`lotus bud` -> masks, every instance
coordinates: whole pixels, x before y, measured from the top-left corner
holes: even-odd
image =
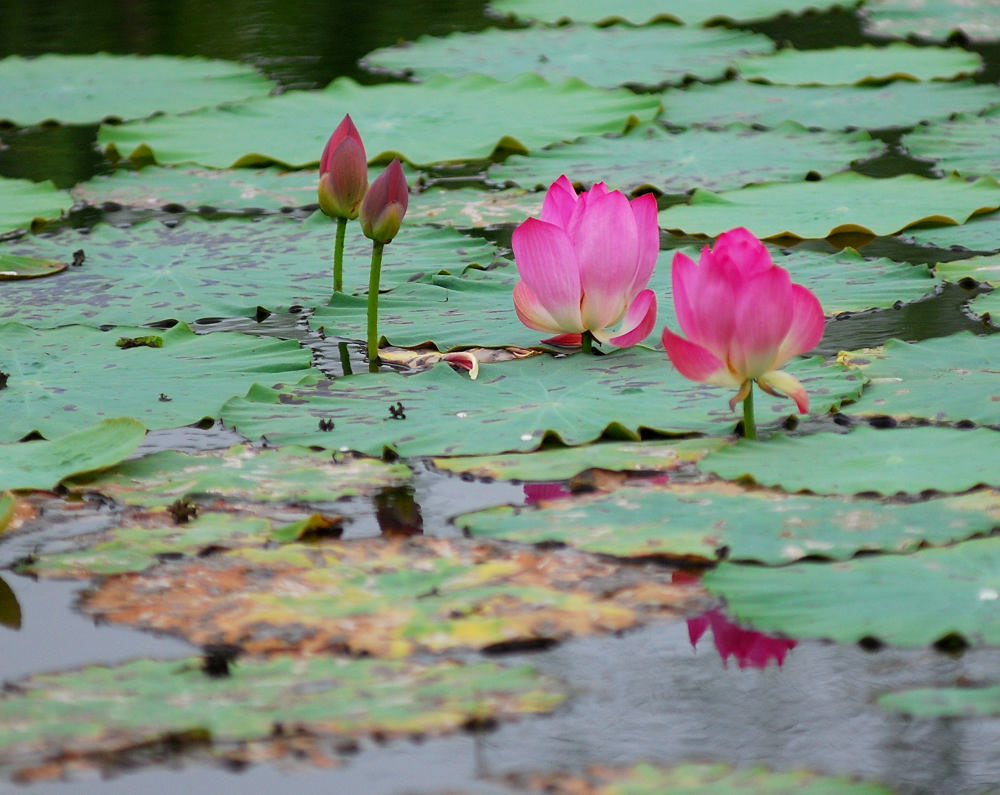
[[[366,153],[361,137],[350,116],[346,114],[325,146],[320,163],[320,179],[318,193],[321,210],[330,217],[352,219],[357,218],[360,205],[368,188]]]
[[[384,244],[390,242],[397,234],[408,205],[408,188],[404,172],[398,158],[395,158],[384,171],[371,185],[361,204],[360,217],[363,233],[375,242]]]

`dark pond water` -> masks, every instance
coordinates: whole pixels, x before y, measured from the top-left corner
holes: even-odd
[[[876,650],[805,641],[788,650],[783,664],[757,668],[723,663],[707,634],[693,648],[686,622],[662,622],[621,636],[578,639],[541,653],[514,655],[572,684],[574,696],[557,714],[504,725],[489,733],[420,742],[366,743],[337,771],[257,765],[237,772],[189,758],[118,773],[115,777],[33,787],[30,791],[125,793],[205,792],[238,788],[242,792],[508,792],[503,776],[525,770],[580,770],[589,764],[713,760],[787,768],[806,767],[884,782],[904,792],[995,792],[1000,780],[1000,720],[910,720],[885,713],[871,703],[878,693],[909,686],[998,679],[1000,651],[978,650],[954,657],[933,651]],[[207,4],[158,1],[27,2],[0,0],[0,55],[97,52],[198,55],[250,61],[286,88],[319,88],[341,74],[371,83],[381,79],[358,71],[356,60],[372,49],[423,34],[480,29],[495,23],[483,15],[483,3],[467,0],[364,2],[222,2]],[[0,680],[12,680],[29,673],[146,656],[165,658],[186,656],[197,650],[180,641],[92,623],[72,610],[79,584],[36,582],[3,572],[21,608],[20,629],[1,628]],[[830,321],[822,352],[880,343],[892,335],[916,340],[984,326],[963,310],[972,292],[956,285],[918,304]],[[0,174],[72,184],[111,168],[94,146],[96,126],[1,131]],[[456,532],[447,519],[461,512],[525,499],[522,487],[503,483],[479,483],[439,474],[420,464],[412,488],[390,499],[415,504],[422,531],[443,536]],[[8,535],[0,544],[0,569],[38,548],[99,527],[109,519],[105,508],[69,513],[54,502],[30,531]],[[756,30],[804,48],[864,42],[852,14],[835,12],[754,26]],[[203,450],[229,446],[235,435],[222,429],[182,429],[150,435],[147,449]],[[339,349],[298,330],[295,317],[275,318],[260,326],[250,321],[226,321],[225,327],[298,338],[318,348],[332,372],[340,367]],[[953,253],[918,250],[897,240],[874,240],[865,252],[919,262],[953,258]],[[369,499],[337,505],[353,520],[348,533],[356,537],[380,533],[376,507]],[[894,152],[864,169],[878,177],[907,171],[926,174],[927,166]],[[984,80],[997,80],[1000,64],[996,51],[982,51],[991,60]],[[73,223],[92,223],[100,217],[89,213]],[[351,347],[356,366],[362,364],[359,348]]]

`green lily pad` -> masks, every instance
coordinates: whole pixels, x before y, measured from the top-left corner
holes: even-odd
[[[0,534],[4,531],[13,517],[16,505],[16,499],[10,491],[0,492]]]
[[[506,150],[524,153],[554,141],[602,132],[621,132],[642,121],[651,119],[659,110],[658,96],[639,96],[625,90],[610,91],[593,88],[573,78],[555,86],[530,73],[505,83],[478,74],[459,79],[433,78],[421,84],[392,83],[363,87],[346,78],[338,78],[322,91],[289,91],[282,95],[179,116],[170,116],[100,129],[98,139],[112,157],[153,158],[159,163],[194,163],[217,168],[277,164],[292,167],[316,166],[331,131],[331,121],[349,111],[362,136],[371,162],[383,162],[396,155],[414,165],[484,159]]]
[[[218,752],[246,741],[283,741],[274,726],[292,727],[308,735],[325,735],[344,740],[453,732],[473,720],[500,719],[551,711],[566,698],[561,686],[527,666],[508,667],[492,662],[457,663],[449,660],[426,663],[345,659],[331,656],[307,657],[276,656],[265,659],[241,658],[225,676],[207,676],[199,658],[169,661],[137,660],[110,667],[97,666],[21,679],[0,698],[0,759],[24,765],[29,762],[114,754],[193,734],[210,741]]]
[[[699,439],[644,442],[602,443],[579,447],[542,450],[538,452],[488,456],[471,456],[433,459],[433,464],[437,469],[485,478],[539,481],[563,480],[591,468],[619,471],[663,471],[673,469],[683,464],[698,461],[707,453],[725,446],[728,442],[724,439],[700,438]]]
[[[411,376],[389,373],[338,378],[335,382],[314,378],[273,389],[256,386],[244,398],[231,399],[222,412],[223,421],[251,439],[266,437],[269,441],[356,450],[375,456],[390,450],[404,457],[423,455],[467,455],[536,450],[545,438],[554,436],[569,445],[588,443],[606,433],[616,439],[638,440],[640,428],[675,434],[697,432],[724,434],[731,432],[738,418],[727,406],[733,390],[693,383],[679,375],[662,352],[633,348],[598,357],[575,356],[562,359],[540,356],[502,364],[482,365],[477,382],[443,364]],[[826,366],[817,358],[796,360],[787,368],[801,380],[813,399],[812,410],[819,413],[859,395],[863,379],[836,366]],[[761,400],[757,420],[765,426],[775,424],[795,409],[789,400],[766,397]],[[388,408],[402,402],[407,419],[392,419]],[[317,431],[318,420],[324,418],[336,421],[332,432]]]
[[[687,205],[676,205],[660,212],[659,223],[664,228],[682,230],[686,233],[714,236],[737,226],[745,226],[761,238],[785,237],[822,238],[842,232],[860,232],[887,236],[922,222],[961,224],[975,214],[1000,207],[1000,183],[986,176],[971,184],[957,175],[935,180],[908,174],[882,180],[853,173],[845,173],[817,182],[755,184],[740,190],[717,193],[697,189]]]
[[[540,215],[544,198],[543,194],[516,189],[497,191],[486,191],[474,188],[446,189],[434,187],[411,197],[404,224],[421,222],[465,228],[480,228],[505,224],[518,224],[528,217]]]
[[[455,517],[454,524],[472,535],[533,544],[559,543],[592,553],[622,557],[660,556],[714,562],[721,558],[783,565],[812,555],[839,561],[863,551],[914,551],[923,544],[941,545],[989,532],[996,522],[989,512],[953,506],[941,500],[917,504],[886,504],[882,502],[782,495],[758,490],[735,492],[712,487],[696,488],[680,486],[671,488],[621,488],[610,493],[559,500],[542,507],[499,507]]]
[[[934,266],[935,275],[948,281],[955,282],[968,278],[986,284],[995,286],[1000,285],[1000,255],[993,255],[989,256],[979,256],[939,263]]]
[[[942,248],[959,248],[974,251],[990,252],[1000,250],[1000,212],[974,216],[961,225],[921,229],[908,230],[903,237],[919,244],[930,245]]]
[[[714,85],[695,84],[683,90],[669,90],[662,95],[664,109],[662,120],[681,127],[693,125],[724,127],[734,123],[753,124],[774,127],[786,121],[794,121],[809,127],[832,129],[861,128],[870,130],[913,126],[921,121],[947,118],[957,112],[973,113],[1000,104],[995,86],[976,84],[970,81],[951,83],[917,83],[899,81],[883,86],[788,86],[729,81]]]
[[[719,131],[697,129],[671,134],[655,123],[641,125],[618,137],[587,137],[571,143],[554,145],[525,157],[514,155],[488,170],[489,179],[501,182],[512,182],[525,188],[546,187],[562,174],[567,174],[575,183],[587,187],[602,180],[614,188],[630,191],[649,186],[668,194],[678,194],[699,187],[715,190],[738,188],[753,182],[803,179],[811,172],[827,175],[845,169],[853,162],[878,155],[885,146],[865,133],[810,132],[795,122],[786,122],[769,132],[757,131],[742,125],[734,125]],[[775,157],[775,145],[780,140],[780,157]]]
[[[52,275],[62,272],[69,266],[67,262],[48,260],[9,254],[0,254],[0,281],[36,278]]]
[[[901,142],[910,154],[918,158],[934,161],[938,170],[944,173],[958,172],[966,176],[993,175],[1000,172],[1000,114],[992,113],[984,116],[970,116],[964,115],[952,120],[917,127],[902,138]]]
[[[918,688],[882,694],[876,698],[876,703],[887,711],[921,719],[991,717],[1000,714],[1000,686],[973,686],[968,685],[956,687],[938,687]]]
[[[834,0],[729,0],[723,9],[711,7],[695,0],[593,0],[584,4],[570,0],[492,0],[487,8],[495,15],[509,15],[521,20],[544,22],[550,24],[568,22],[602,24],[623,21],[635,25],[641,25],[658,20],[666,20],[689,25],[703,25],[713,21],[745,21],[768,18],[783,13],[793,13],[810,9],[822,9],[844,4]]]
[[[745,79],[774,84],[811,85],[824,85],[882,83],[901,79],[913,81],[932,80],[950,80],[971,75],[983,66],[982,57],[976,53],[953,47],[922,47],[901,43],[893,43],[886,46],[837,47],[802,51],[789,47],[771,55],[746,57],[737,61],[736,68]]]
[[[289,501],[296,503],[339,500],[344,497],[369,494],[383,487],[400,485],[413,474],[403,463],[388,464],[371,458],[345,458],[341,460],[303,448],[286,446],[279,449],[257,449],[247,445],[237,445],[221,452],[192,454],[173,451],[163,451],[123,463],[98,475],[72,479],[65,484],[72,490],[99,492],[125,504],[144,506],[165,506],[182,497],[206,495],[234,501]]]
[[[277,549],[237,549],[203,558],[166,563],[144,575],[124,574],[108,578],[84,597],[83,610],[99,619],[180,635],[197,644],[234,643],[250,653],[298,652],[306,654],[336,652],[395,657],[421,652],[559,640],[575,635],[622,630],[663,612],[686,606],[693,594],[671,584],[669,574],[625,569],[589,556],[563,551],[505,550],[485,542],[414,537],[409,539],[363,539],[284,545]]]
[[[996,290],[988,294],[979,295],[969,302],[969,309],[973,312],[981,316],[994,326],[1000,325],[1000,291]]]
[[[307,374],[312,356],[291,340],[269,340],[229,331],[197,336],[183,323],[150,336],[150,330],[122,327],[107,331],[77,325],[39,331],[13,322],[0,326],[0,370],[10,374],[6,388],[0,391],[0,410],[4,416],[0,441],[15,441],[35,430],[47,438],[64,435],[109,417],[132,416],[151,429],[187,425],[217,415],[222,403],[258,382],[270,383]],[[118,341],[144,335],[158,338],[160,345],[118,346]]]
[[[194,57],[115,55],[98,53],[91,55],[45,55],[29,59],[13,55],[0,61],[0,84],[19,87],[6,101],[0,120],[22,126],[36,125],[48,121],[76,124],[96,123],[109,118],[125,119],[146,117],[156,112],[173,113],[254,97],[265,97],[275,85],[249,67],[237,63]]]
[[[262,302],[269,311],[288,311],[290,307],[326,304],[332,289],[332,255],[337,225],[318,211],[304,221],[281,217],[212,221],[190,216],[173,229],[152,221],[123,230],[103,224],[84,236],[69,229],[51,238],[26,238],[7,244],[9,253],[62,259],[81,246],[88,257],[82,267],[69,269],[57,278],[19,282],[0,292],[0,318],[46,328],[74,323],[93,325],[132,325],[170,320],[192,321],[209,317],[255,317]],[[443,270],[460,271],[470,263],[489,264],[497,254],[493,244],[464,236],[454,230],[408,227],[384,250],[382,280],[383,289]],[[344,282],[346,290],[367,291],[372,246],[357,225],[350,225],[345,243]]]
[[[763,441],[744,440],[709,455],[699,464],[703,470],[727,479],[749,478],[760,485],[779,487],[790,492],[805,490],[821,494],[881,493],[917,493],[927,490],[961,492],[983,483],[1000,487],[1000,475],[992,465],[1000,437],[996,431],[986,429],[964,430],[934,427],[901,428],[890,430],[859,427],[846,434],[821,433],[796,438],[776,437]]]
[[[445,37],[422,36],[413,43],[375,50],[364,57],[361,65],[369,70],[422,79],[437,75],[456,77],[479,73],[501,80],[509,80],[529,71],[551,81],[574,76],[593,86],[610,88],[625,84],[656,87],[668,83],[679,83],[688,78],[710,80],[722,78],[735,60],[750,53],[773,53],[775,43],[766,36],[721,28],[708,29],[662,25],[638,28],[622,26],[604,28],[578,26],[554,28],[537,27],[519,30],[490,30],[474,33],[454,33]]]
[[[57,219],[73,205],[73,200],[67,192],[59,190],[49,181],[38,183],[29,180],[0,177],[0,234],[18,229],[26,229],[38,226],[48,220]],[[7,271],[6,263],[0,260],[0,267]]]
[[[917,3],[907,0],[867,0],[860,12],[866,32],[874,36],[908,37],[913,36],[926,40],[946,41],[954,32],[960,32],[972,42],[996,42],[1000,36],[1000,7],[993,3],[985,2],[970,3],[963,0],[921,0]]]
[[[0,490],[13,489],[52,489],[67,477],[110,467],[131,455],[143,440],[147,429],[139,422],[130,418],[106,419],[93,426],[69,433],[51,441],[41,440],[0,445]]]
[[[922,418],[940,422],[970,420],[981,425],[1000,426],[1000,371],[997,366],[1000,349],[1000,338],[993,335],[979,336],[965,332],[949,336],[927,340],[914,344],[890,339],[882,349],[847,354],[842,359],[863,372],[871,382],[857,402],[842,409],[845,414],[868,416],[888,415],[898,419]]]
[[[963,542],[953,547],[923,550],[909,555],[890,555],[858,558],[837,564],[801,563],[779,568],[753,567],[724,563],[704,575],[702,582],[712,592],[725,598],[729,614],[765,633],[782,633],[794,638],[817,637],[848,643],[871,637],[897,646],[920,647],[958,635],[971,645],[997,645],[1000,641],[1000,616],[996,604],[1000,587],[1000,537]]]

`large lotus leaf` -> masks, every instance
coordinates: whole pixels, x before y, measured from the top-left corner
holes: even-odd
[[[899,713],[920,719],[990,717],[1000,714],[1000,686],[985,686],[966,685],[954,687],[936,687],[918,688],[882,694],[875,701],[880,707],[894,713]]]
[[[738,418],[727,406],[734,390],[688,382],[671,366],[662,352],[633,347],[605,356],[537,357],[501,364],[482,365],[477,382],[443,364],[411,376],[389,373],[346,377],[334,381],[312,378],[274,389],[256,386],[245,397],[231,400],[222,412],[224,421],[250,439],[265,436],[272,442],[352,449],[377,456],[389,449],[404,457],[420,455],[467,455],[534,450],[551,434],[570,445],[589,443],[603,434],[636,440],[641,428],[676,434],[701,432],[719,435],[731,432]],[[818,414],[859,395],[863,378],[815,358],[796,360],[788,367],[804,384],[813,399],[812,410]],[[770,426],[795,410],[789,400],[763,396],[759,406],[758,421]],[[333,419],[335,427],[326,433],[317,429],[319,419]],[[400,402],[406,419],[395,419],[389,412]]]
[[[206,495],[234,501],[290,501],[295,503],[338,500],[344,497],[369,494],[380,488],[399,485],[411,476],[409,468],[400,463],[388,464],[374,459],[349,457],[337,460],[326,454],[286,445],[279,450],[238,445],[224,451],[200,453],[163,451],[125,462],[98,475],[67,481],[67,487],[73,490],[102,493],[124,504],[146,506],[168,505],[179,498]]]
[[[956,119],[917,127],[903,138],[902,142],[909,153],[918,158],[934,161],[938,170],[945,173],[959,172],[967,176],[990,175],[1000,172],[1000,114],[995,112],[985,116],[960,116]]]
[[[58,190],[50,181],[38,183],[29,180],[0,177],[0,234],[18,229],[26,229],[41,221],[57,219],[73,205],[73,199],[67,192]]]
[[[139,422],[130,418],[106,419],[93,426],[69,433],[51,441],[42,440],[4,444],[0,445],[0,491],[10,489],[52,489],[67,477],[111,467],[131,455],[143,440],[147,429]],[[0,405],[5,401],[0,395]]]
[[[409,44],[376,50],[362,59],[362,67],[399,76],[412,75],[422,79],[435,75],[455,77],[478,73],[506,81],[528,71],[552,81],[574,76],[591,85],[610,88],[624,84],[650,86],[681,82],[686,78],[721,79],[734,60],[752,53],[771,53],[775,47],[773,41],[765,36],[721,28],[707,29],[662,25],[639,28],[619,26],[607,28],[580,26],[553,28],[538,27],[519,30],[490,30],[474,33],[454,33],[446,37],[422,37]]]
[[[727,444],[726,440],[717,437],[680,440],[614,443],[608,442],[577,447],[548,449],[535,452],[488,456],[471,456],[433,459],[434,466],[441,470],[471,474],[476,477],[533,481],[563,480],[591,468],[619,471],[667,471],[698,460],[708,453]]]
[[[688,205],[677,205],[660,212],[659,221],[663,228],[681,230],[689,234],[717,235],[737,226],[745,226],[761,238],[784,237],[823,238],[836,233],[855,232],[888,235],[922,222],[962,224],[975,213],[1000,208],[1000,184],[986,176],[971,184],[955,174],[945,179],[929,179],[910,174],[880,179],[847,172],[818,182],[768,183],[720,193],[696,190]]]
[[[622,21],[637,25],[664,19],[690,25],[726,20],[745,21],[766,18],[780,14],[843,5],[839,0],[729,0],[723,8],[704,4],[698,0],[593,0],[582,4],[575,0],[491,0],[488,11],[498,15],[509,15],[519,19],[551,23],[573,22],[603,24]]]
[[[1000,38],[1000,5],[994,0],[979,1],[974,3],[960,0],[866,0],[861,12],[866,32],[876,36],[907,37],[914,36],[927,40],[946,40],[954,32],[959,31],[972,42],[993,42]]]
[[[861,370],[871,381],[859,401],[843,409],[844,413],[865,416],[889,415],[898,419],[922,418],[940,422],[970,420],[978,424],[1000,426],[1000,370],[997,366],[1000,355],[1000,338],[994,335],[980,336],[965,332],[950,336],[928,340],[914,344],[891,339],[880,349],[843,354],[842,360]]]
[[[921,427],[880,430],[864,426],[845,434],[822,433],[793,438],[779,436],[763,441],[744,440],[709,455],[700,464],[702,469],[728,479],[749,478],[761,485],[780,487],[790,492],[805,490],[822,494],[883,493],[917,493],[927,490],[961,492],[983,483],[1000,486],[1000,474],[994,465],[1000,433],[986,429],[964,430],[936,427]]]
[[[994,286],[1000,285],[1000,255],[991,255],[989,256],[979,256],[939,263],[934,266],[935,275],[948,281],[955,282],[964,279],[972,279],[979,282]]]
[[[52,120],[70,124],[96,123],[108,118],[131,119],[145,117],[157,112],[172,113],[254,97],[265,97],[275,85],[248,66],[232,62],[194,57],[144,56],[97,54],[88,55],[44,55],[29,60],[15,55],[0,61],[0,83],[18,88],[6,97],[0,120],[27,127]]]
[[[914,81],[965,77],[979,70],[983,64],[981,56],[976,53],[953,47],[922,47],[901,43],[895,43],[882,47],[868,45],[857,47],[839,47],[801,51],[789,47],[769,56],[754,56],[738,59],[736,68],[745,79],[774,84],[817,85],[880,83],[901,79]]]
[[[794,121],[812,128],[842,129],[847,128],[877,129],[912,126],[923,120],[944,119],[957,112],[974,112],[1000,104],[1000,93],[994,85],[979,85],[968,81],[956,83],[917,83],[899,81],[883,86],[789,86],[730,81],[721,84],[705,85],[695,84],[683,90],[669,90],[661,96],[664,107],[663,120],[676,126],[698,125],[724,127],[734,123],[753,124],[774,127],[785,121]]]
[[[168,661],[138,660],[114,666],[95,666],[73,671],[36,675],[19,681],[0,696],[0,760],[22,764],[49,758],[68,759],[146,749],[160,741],[177,743],[191,733],[211,740],[221,752],[236,742],[271,741],[280,747],[283,733],[275,728],[283,726],[308,735],[329,735],[342,740],[454,732],[471,721],[511,718],[521,714],[552,711],[565,697],[561,687],[527,666],[509,667],[492,662],[461,664],[449,660],[426,663],[378,660],[349,660],[332,656],[307,657],[277,656],[268,658],[243,658],[224,676],[207,676],[198,658]]]
[[[704,586],[727,601],[727,613],[763,632],[785,634],[793,638],[820,637],[848,643],[870,638],[901,646],[923,646],[957,635],[970,644],[1000,645],[1000,611],[996,610],[1000,586],[1000,537],[963,542],[953,547],[922,550],[913,554],[863,557],[835,564],[801,563],[775,569],[723,563],[703,577]]]
[[[396,657],[419,651],[440,651],[559,640],[573,635],[622,630],[660,613],[680,609],[696,596],[681,586],[671,585],[668,572],[626,569],[594,557],[560,551],[505,550],[487,542],[412,537],[287,545],[269,550],[238,549],[205,558],[167,563],[144,575],[124,574],[107,579],[84,597],[84,610],[102,619],[180,635],[197,644],[233,643],[252,653],[346,651],[353,654]]]
[[[47,328],[71,323],[135,325],[173,319],[188,321],[209,317],[255,317],[259,304],[272,311],[286,311],[293,306],[325,304],[332,291],[332,254],[337,224],[318,211],[304,221],[281,217],[212,221],[190,216],[173,229],[152,221],[126,229],[102,225],[83,236],[69,229],[51,238],[26,238],[7,244],[6,249],[15,254],[66,259],[73,250],[83,247],[87,258],[82,267],[72,268],[53,278],[18,282],[0,291],[0,318]],[[384,289],[442,270],[460,271],[470,263],[489,264],[497,252],[493,245],[451,230],[413,227],[402,231],[384,251],[381,283]],[[353,224],[345,241],[344,282],[347,290],[367,291],[372,243]]]
[[[587,187],[602,180],[613,188],[630,191],[649,185],[667,194],[684,193],[696,187],[718,190],[737,188],[753,182],[803,179],[811,172],[827,175],[847,168],[851,162],[878,155],[885,147],[866,133],[810,132],[797,123],[788,122],[769,132],[761,132],[739,124],[717,131],[693,129],[671,135],[656,123],[641,125],[620,137],[587,137],[571,143],[555,145],[526,156],[513,155],[502,164],[491,167],[488,173],[491,180],[513,182],[525,188],[546,187],[563,173],[569,175],[573,182]],[[780,156],[776,156],[775,146],[780,139]]]
[[[973,299],[969,304],[970,311],[980,315],[995,326],[1000,325],[1000,291],[996,290],[988,294],[980,295]]]
[[[0,253],[0,281],[39,278],[56,274],[66,269],[70,263],[51,260],[47,260],[30,257]]]
[[[843,561],[862,551],[913,551],[923,544],[940,545],[990,532],[996,521],[987,511],[952,506],[942,500],[916,504],[888,504],[876,501],[794,496],[757,490],[749,491],[680,485],[669,489],[625,487],[606,494],[553,501],[542,507],[499,507],[455,517],[455,524],[473,535],[534,544],[559,543],[593,553],[623,557],[664,556],[714,562],[721,558],[782,565],[811,555]]]
[[[588,134],[623,131],[637,122],[650,119],[659,111],[659,97],[634,94],[625,90],[599,90],[574,79],[555,85],[531,74],[504,83],[478,74],[454,80],[441,76],[420,84],[396,83],[362,87],[347,78],[338,78],[322,91],[289,91],[282,95],[189,114],[101,128],[98,141],[117,154],[137,158],[152,156],[159,163],[193,163],[220,168],[275,163],[297,168],[317,164],[331,130],[331,121],[349,111],[363,137],[367,154],[375,162],[397,155],[413,164],[485,159],[504,149],[525,153],[552,142]]]
[[[9,374],[6,388],[0,391],[0,413],[5,418],[0,430],[0,441],[15,441],[35,430],[48,438],[63,435],[110,417],[132,416],[151,429],[175,427],[217,416],[222,403],[258,382],[270,383],[300,377],[309,371],[311,355],[291,340],[271,340],[227,331],[198,336],[182,323],[166,331],[120,327],[105,331],[78,325],[40,331],[13,322],[0,326],[0,370]]]
[[[923,229],[907,230],[905,237],[920,244],[930,245],[942,248],[960,248],[972,251],[990,252],[1000,250],[1000,213],[991,213],[973,217],[959,226],[949,226]]]
[[[461,188],[455,189],[434,187],[411,197],[404,223],[427,223],[453,226],[459,228],[478,228],[506,224],[518,224],[527,217],[540,215],[544,196],[540,193],[516,189],[489,191],[473,188]]]

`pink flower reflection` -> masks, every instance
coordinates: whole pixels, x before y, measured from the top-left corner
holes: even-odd
[[[527,483],[523,484],[525,498],[525,502],[528,504],[543,500],[557,499],[571,496],[572,492],[567,487],[565,482],[542,482],[538,483]]]
[[[742,628],[725,617],[720,608],[716,608],[699,617],[687,620],[691,645],[695,647],[707,628],[711,628],[715,646],[725,665],[731,655],[737,660],[740,668],[765,668],[773,658],[781,666],[788,651],[797,645],[796,641],[769,636],[759,632]]]

